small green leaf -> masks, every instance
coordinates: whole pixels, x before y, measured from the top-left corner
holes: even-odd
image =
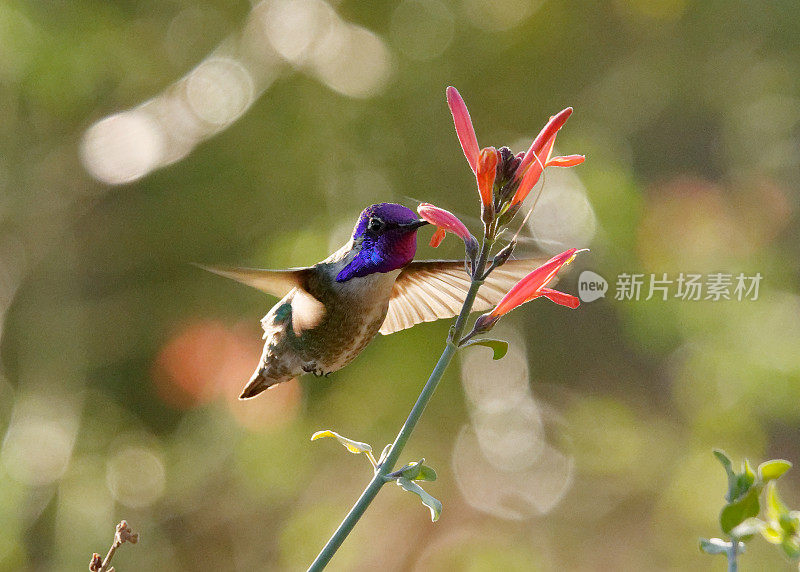
[[[369,444],[356,441],[346,438],[335,432],[330,430],[322,430],[313,434],[311,438],[312,441],[322,438],[328,438],[326,437],[334,438],[340,442],[347,450],[354,454],[365,453],[372,453],[372,448]]]
[[[493,351],[493,360],[498,360],[504,357],[508,350],[509,345],[506,341],[494,339],[473,339],[475,340],[470,340],[463,344],[462,348],[473,345],[480,345],[491,348]]]
[[[726,554],[733,545],[730,543],[718,538],[710,538],[712,539],[699,538],[699,548],[704,552],[711,555],[722,554]]]
[[[386,476],[390,479],[403,478],[414,481],[436,481],[437,475],[434,469],[424,464],[425,459],[424,458],[419,461],[410,463]]]
[[[418,495],[424,505],[428,507],[430,510],[432,522],[436,522],[439,518],[443,507],[441,502],[428,493],[413,481],[400,477],[396,481],[399,486],[405,490]]]
[[[748,492],[755,482],[756,475],[751,466],[749,460],[745,459],[742,463],[741,468],[742,472],[736,476],[736,477],[729,501],[734,501],[741,498]]]
[[[742,472],[736,475],[731,489],[729,493],[730,498],[726,499],[730,502],[738,500],[744,497],[755,483],[755,473],[746,458],[742,463]],[[760,493],[761,489],[761,485],[759,482],[758,488]]]
[[[722,529],[726,534],[730,533],[732,529],[743,522],[746,518],[758,516],[760,507],[759,502],[759,498],[760,487],[751,487],[744,496],[725,506],[722,510],[720,516],[720,524]]]
[[[407,464],[393,472],[386,475],[386,480],[391,480],[396,479],[401,477],[406,478],[410,480],[414,480],[419,473],[419,467],[420,463],[424,461],[424,459],[419,462],[414,462]]]
[[[792,536],[796,535],[798,531],[797,520],[792,518],[788,512],[787,512],[780,515],[778,522],[781,528],[788,536]]]
[[[761,463],[758,467],[758,471],[759,479],[764,483],[777,479],[792,467],[792,463],[782,459],[776,459]]]
[[[714,449],[713,453],[723,466],[728,474],[731,475],[733,474],[732,466],[732,462],[725,452],[720,449]],[[714,540],[719,540],[717,539],[711,539]],[[700,540],[705,540],[704,538]]]
[[[787,517],[791,523],[792,534],[800,534],[800,511],[796,511],[792,510],[794,511],[790,511]]]
[[[756,478],[756,474],[751,465],[748,459],[744,459],[742,466],[742,474],[740,477],[745,486],[742,492],[744,492],[750,488],[754,483]]]
[[[419,473],[415,480],[422,481],[435,481],[437,478],[437,474],[435,470],[431,467],[426,465],[421,465]]]
[[[800,555],[800,540],[795,537],[788,537],[784,539],[781,545],[785,553],[789,558],[793,559],[797,559]]]
[[[725,452],[720,449],[714,449],[713,453],[723,466],[726,472],[728,480],[728,493],[725,498],[730,502],[735,498],[734,494],[736,485],[737,478],[732,468],[732,462]]]

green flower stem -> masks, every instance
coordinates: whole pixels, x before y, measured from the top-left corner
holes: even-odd
[[[378,493],[381,487],[387,482],[386,477],[393,469],[424,410],[434,393],[446,369],[458,349],[457,344],[461,337],[479,288],[484,281],[475,277],[482,277],[493,242],[491,239],[485,239],[477,262],[473,271],[472,281],[460,313],[448,337],[446,345],[437,363],[386,457],[376,471],[372,479],[348,514],[331,537],[308,569],[311,572],[323,570]]]

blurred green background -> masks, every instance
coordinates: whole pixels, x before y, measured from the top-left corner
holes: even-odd
[[[724,558],[701,555],[696,538],[717,535],[726,479],[710,450],[720,446],[735,458],[800,460],[800,317],[797,216],[800,148],[800,4],[793,0],[768,2],[679,0],[587,2],[516,0],[332,2],[313,0],[220,1],[5,1],[0,4],[0,463],[0,570],[83,570],[92,552],[105,552],[122,517],[143,536],[140,545],[123,547],[114,560],[118,570],[304,570],[370,478],[368,463],[329,441],[309,442],[312,432],[326,427],[379,448],[392,440],[443,346],[447,323],[427,324],[374,342],[356,362],[327,379],[302,378],[245,403],[235,400],[261,350],[259,319],[276,300],[191,267],[190,262],[276,267],[314,263],[344,242],[360,209],[373,202],[427,200],[458,213],[478,231],[477,192],[453,131],[443,89],[455,84],[470,108],[480,143],[524,150],[549,116],[569,104],[576,110],[556,142],[562,153],[586,153],[587,163],[570,170],[548,169],[524,250],[549,252],[591,246],[558,287],[577,294],[579,272],[589,268],[610,282],[606,297],[571,311],[540,300],[516,311],[499,328],[513,341],[508,358],[493,364],[484,349],[473,349],[450,369],[401,460],[426,458],[441,478],[425,488],[445,504],[440,522],[433,524],[417,498],[387,486],[331,564],[331,570],[589,570],[724,569]],[[618,274],[762,274],[758,300],[643,300],[614,300]],[[741,561],[745,569],[789,569],[777,551],[756,538]],[[455,238],[434,252],[423,228],[417,257],[460,256]],[[794,469],[778,485],[792,507],[800,506],[800,470]]]

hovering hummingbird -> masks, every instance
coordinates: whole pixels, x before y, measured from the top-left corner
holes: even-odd
[[[440,260],[414,261],[417,229],[429,223],[418,218],[412,210],[399,204],[379,203],[364,209],[359,217],[349,241],[326,259],[312,266],[277,270],[200,266],[209,271],[235,280],[281,298],[261,321],[265,342],[262,357],[254,373],[240,395],[240,399],[251,398],[272,386],[306,373],[325,376],[340,369],[352,361],[378,333],[387,335],[419,323],[458,316],[470,284],[463,260],[445,261]],[[482,311],[493,307],[512,286],[543,261],[537,259],[509,260],[493,271],[479,291],[472,310]]]

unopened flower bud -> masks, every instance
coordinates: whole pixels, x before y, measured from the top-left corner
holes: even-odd
[[[495,266],[499,266],[505,263],[511,256],[516,245],[516,241],[512,240],[512,241],[498,252],[494,259]]]
[[[470,338],[476,334],[485,333],[492,329],[496,322],[499,320],[500,316],[494,316],[490,313],[486,313],[477,318],[470,333],[467,337]]]

